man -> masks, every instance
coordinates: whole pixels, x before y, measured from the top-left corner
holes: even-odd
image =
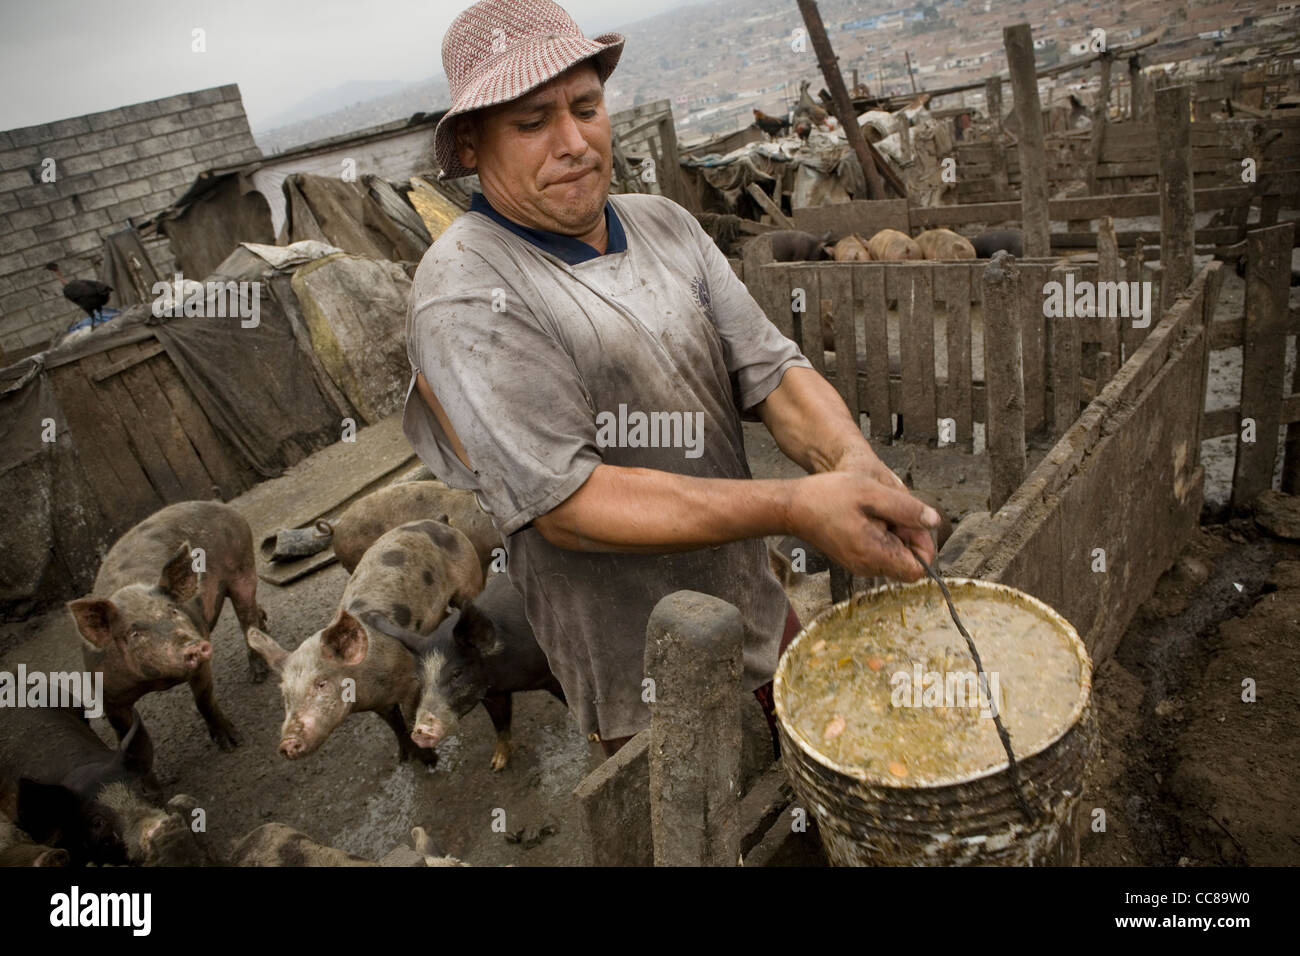
[[[908,546],[933,559],[929,529],[939,521],[876,457],[836,392],[765,316],[691,214],[662,196],[610,196],[611,133],[602,90],[624,46],[617,33],[587,40],[569,16],[551,0],[484,0],[459,15],[443,40],[442,55],[454,102],[435,132],[437,156],[446,179],[477,173],[483,191],[427,252],[413,282],[406,334],[414,375],[407,395],[404,430],[422,459],[449,486],[474,490],[508,543],[509,574],[581,729],[611,752],[650,722],[642,694],[644,636],[649,614],[661,597],[684,588],[715,595],[736,605],[744,620],[744,681],[771,714],[770,682],[781,647],[799,627],[784,593],[769,569],[762,535],[795,533],[855,573],[915,580],[923,573]],[[743,449],[741,418],[762,419],[784,453],[813,474],[797,480],[752,480]]]

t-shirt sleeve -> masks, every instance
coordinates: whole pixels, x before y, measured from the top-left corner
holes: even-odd
[[[461,251],[441,262],[437,256],[423,264],[413,284],[407,331],[408,354],[415,372],[423,372],[465,450],[472,472],[459,462],[436,419],[412,386],[408,391],[404,428],[417,452],[435,474],[455,487],[473,487],[502,534],[508,536],[564,501],[584,483],[601,459],[596,443],[595,409],[569,355],[534,316],[521,280],[512,288],[494,268],[473,252]]]
[[[692,215],[683,210],[683,217],[703,257],[713,321],[723,342],[728,371],[736,385],[741,409],[750,418],[751,409],[778,387],[786,370],[792,367],[813,367],[795,343],[784,336],[770,320],[735,273],[725,256]]]

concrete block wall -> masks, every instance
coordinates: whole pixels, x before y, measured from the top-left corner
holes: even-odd
[[[186,191],[201,171],[262,158],[248,126],[237,84],[177,95],[41,125],[0,132],[0,349],[8,360],[37,350],[84,313],[63,297],[60,284],[44,265],[57,260],[66,278],[95,278],[104,235],[162,210]],[[175,266],[165,239],[145,242],[154,266],[166,276]],[[42,169],[46,158],[55,160],[55,181],[43,182]]]

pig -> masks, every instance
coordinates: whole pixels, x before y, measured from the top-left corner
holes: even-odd
[[[876,232],[866,244],[873,260],[888,261],[920,260],[924,258],[920,246],[903,232],[891,229],[884,229]]]
[[[0,815],[0,867],[67,867],[71,858],[66,850],[34,843],[29,836],[21,831],[4,817]]]
[[[363,497],[353,504],[332,524],[334,552],[345,569],[351,574],[366,551],[383,533],[408,522],[431,518],[440,518],[466,535],[473,545],[485,575],[493,560],[495,549],[503,548],[503,541],[487,514],[480,508],[473,492],[451,489],[439,481],[402,481]]]
[[[279,823],[268,823],[253,830],[238,841],[232,850],[231,865],[243,867],[373,867],[379,864],[359,856],[319,843],[300,831]]]
[[[458,617],[448,619],[429,636],[395,629],[392,634],[421,659],[421,694],[411,738],[420,748],[433,748],[450,734],[459,719],[481,702],[487,711],[497,733],[497,742],[490,765],[493,772],[505,769],[511,750],[512,693],[545,689],[564,704],[565,698],[527,619],[523,598],[504,573],[495,573],[479,596],[461,608]]]
[[[845,237],[836,242],[833,248],[832,258],[837,262],[852,261],[871,261],[872,257],[866,242],[859,236],[855,234]]]
[[[831,232],[826,232],[819,238],[809,233],[797,230],[777,230],[769,233],[774,261],[779,262],[802,261],[820,261],[830,257],[825,245],[830,242]]]
[[[279,676],[286,710],[278,752],[290,760],[313,753],[350,712],[370,711],[382,715],[397,736],[400,761],[413,756],[431,766],[436,764],[436,753],[418,747],[408,735],[420,700],[420,680],[415,660],[392,633],[431,634],[447,615],[448,607],[463,608],[483,587],[482,573],[475,550],[466,535],[445,523],[428,519],[405,524],[385,533],[366,551],[349,581],[333,621],[289,653],[261,630],[250,629],[249,642]],[[353,693],[344,695],[344,679],[354,680]]]
[[[930,229],[922,232],[914,239],[922,251],[924,258],[930,260],[963,260],[976,258],[975,249],[970,240],[948,229]]]
[[[1018,258],[1023,256],[1023,242],[1021,230],[1016,229],[985,229],[970,240],[978,258],[992,258],[995,252],[1004,250]]]
[[[213,741],[224,751],[238,747],[238,733],[217,705],[214,692],[209,637],[228,596],[244,632],[254,624],[266,628],[266,617],[256,600],[257,581],[251,532],[245,519],[232,507],[215,501],[188,501],[167,506],[127,531],[107,553],[96,577],[91,596],[67,603],[82,640],[86,669],[104,672],[104,712],[120,739],[130,726],[133,706],[143,695],[187,682]],[[256,684],[268,675],[260,658],[249,649],[250,677]],[[204,571],[195,572],[192,548],[203,548]]]
[[[0,808],[36,843],[65,851],[72,864],[203,865],[208,859],[175,804],[161,805],[162,793],[152,773],[152,746],[138,714],[133,712],[132,723],[116,751],[105,745],[78,708],[34,708],[13,710],[6,715],[4,747],[0,755]]]

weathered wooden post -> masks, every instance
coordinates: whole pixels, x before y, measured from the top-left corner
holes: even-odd
[[[1145,79],[1142,73],[1141,59],[1139,54],[1133,53],[1128,60],[1130,91],[1130,102],[1129,119],[1135,122],[1148,118],[1149,108],[1146,103],[1148,92]]]
[[[1288,223],[1248,232],[1244,333],[1242,355],[1241,415],[1243,427],[1238,430],[1231,502],[1234,511],[1246,510],[1260,493],[1272,487],[1281,421],[1288,323],[1288,305],[1293,224]],[[1247,418],[1254,422],[1252,441],[1245,440]],[[1295,463],[1288,461],[1293,482],[1295,477]],[[1291,452],[1291,430],[1288,426],[1287,446]]]
[[[1119,365],[1121,320],[1114,316],[1098,317],[1098,334],[1100,347],[1097,358],[1096,389],[1098,394],[1113,375]],[[1098,250],[1098,283],[1115,283],[1121,281],[1117,243],[1112,217],[1106,216],[1099,221],[1097,246]]]
[[[1155,99],[1159,161],[1158,174],[1160,193],[1161,238],[1160,254],[1161,272],[1161,312],[1168,310],[1176,298],[1192,282],[1195,243],[1194,188],[1190,143],[1189,86],[1175,86],[1157,89]]]
[[[1024,301],[1019,270],[1013,257],[1004,252],[997,252],[984,271],[982,277],[984,306],[987,409],[987,440],[991,475],[989,511],[995,513],[1022,482],[1026,469],[1025,394],[1021,346],[1021,310]]]
[[[1048,212],[1048,193],[1047,168],[1042,118],[1030,24],[1022,23],[1004,28],[1004,42],[1008,59],[1014,103],[1019,123],[1019,151],[1024,251],[1027,257],[1047,257],[1050,253],[1050,226]]]
[[[666,596],[654,607],[646,630],[645,669],[653,696],[650,736],[650,805],[655,865],[664,866],[736,866],[742,840],[738,810],[741,744],[742,618],[735,606],[709,595],[683,590]]]
[[[1006,152],[1003,143],[1002,80],[999,74],[986,78],[985,85],[986,106],[993,125],[992,146],[992,175],[999,197],[1009,189],[1009,174],[1006,159]]]
[[[1098,100],[1093,118],[1093,126],[1090,147],[1090,162],[1088,174],[1088,187],[1091,194],[1099,193],[1097,175],[1104,147],[1107,126],[1109,119],[1109,106],[1113,53],[1108,49],[1101,53],[1098,61],[1099,75],[1099,87]]]

